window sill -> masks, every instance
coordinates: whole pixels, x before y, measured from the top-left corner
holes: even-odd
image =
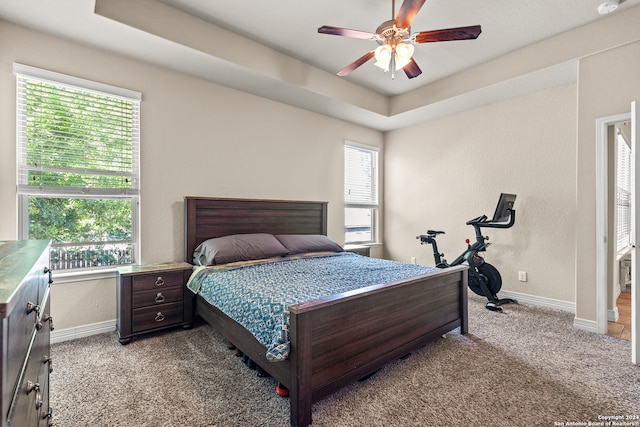
[[[109,268],[92,270],[78,271],[67,271],[53,270],[52,274],[53,278],[54,284],[69,283],[107,279],[111,279],[116,277],[116,271],[117,267],[111,267]]]
[[[347,243],[343,245],[346,249],[348,247],[361,246],[365,246],[373,248],[382,246],[382,242],[365,242],[361,243],[359,242],[355,242],[353,243]]]

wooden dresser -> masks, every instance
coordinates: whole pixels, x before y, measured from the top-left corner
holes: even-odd
[[[193,315],[194,294],[185,287],[194,267],[186,262],[144,265],[136,265],[117,268],[117,327],[120,344],[128,344],[136,335],[176,326],[191,327]]]
[[[0,340],[2,363],[0,385],[2,389],[1,408],[2,414],[0,425],[17,427],[42,426],[49,426],[53,424],[52,410],[49,406],[49,375],[52,371],[52,361],[50,355],[50,331],[54,328],[50,314],[49,293],[51,278],[49,267],[50,241],[37,240],[0,242],[0,320],[2,324],[0,328]]]

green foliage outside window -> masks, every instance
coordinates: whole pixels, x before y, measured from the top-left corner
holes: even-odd
[[[118,200],[30,197],[29,202],[29,236],[33,239],[51,239],[56,243],[81,242],[119,241],[126,241],[132,239],[131,208],[130,200]]]

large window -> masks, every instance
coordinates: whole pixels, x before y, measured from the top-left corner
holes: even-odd
[[[378,148],[351,143],[345,143],[345,184],[344,188],[345,206],[345,243],[369,243],[376,242],[378,202],[377,174],[378,166]]]
[[[137,262],[138,254],[139,168],[139,106],[141,97],[138,93],[14,63],[17,85],[18,200],[19,204],[19,239],[52,239],[51,268],[58,270],[96,269]]]
[[[618,132],[617,139],[616,186],[617,184],[616,199],[617,221],[617,250],[621,251],[627,248],[631,243],[631,158],[631,150],[622,133]]]

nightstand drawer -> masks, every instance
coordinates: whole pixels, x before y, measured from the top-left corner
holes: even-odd
[[[163,304],[165,303],[180,302],[183,300],[183,289],[180,287],[171,287],[166,289],[158,289],[150,291],[139,292],[133,293],[133,309]]]
[[[152,290],[159,289],[157,290],[173,287],[180,287],[184,286],[183,271],[175,271],[171,272],[162,272],[133,276],[133,292]]]
[[[183,302],[178,302],[176,303],[171,303],[137,309],[133,310],[133,320],[132,331],[135,333],[154,329],[181,323],[183,320]]]

